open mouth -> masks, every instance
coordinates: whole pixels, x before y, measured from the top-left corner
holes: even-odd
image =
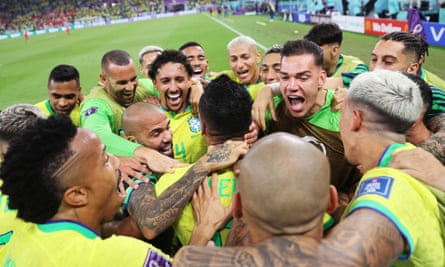
[[[183,93],[177,92],[179,93],[171,94],[167,94],[167,98],[170,104],[174,106],[181,104],[182,100],[181,98],[182,94]]]
[[[290,104],[290,109],[296,112],[302,111],[304,107],[305,98],[298,96],[288,96],[288,100]]]
[[[242,80],[247,78],[248,76],[249,71],[247,70],[243,70],[245,71],[238,71],[237,73],[238,77]]]
[[[172,148],[170,143],[169,145],[159,149],[158,151],[163,154],[167,156],[172,156],[173,154]]]

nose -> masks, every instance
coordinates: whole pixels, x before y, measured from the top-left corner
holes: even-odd
[[[167,131],[166,130],[163,136],[162,141],[165,143],[170,143],[172,140],[172,131],[170,130]]]
[[[287,88],[292,89],[298,89],[300,88],[300,84],[296,78],[292,77],[290,78],[289,79],[287,83]]]
[[[68,101],[64,98],[63,97],[58,100],[58,105],[62,107],[64,107],[68,105]]]

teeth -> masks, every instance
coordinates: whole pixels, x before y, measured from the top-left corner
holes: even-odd
[[[168,95],[168,98],[173,100],[178,98],[182,95],[178,94],[171,94],[173,95]]]

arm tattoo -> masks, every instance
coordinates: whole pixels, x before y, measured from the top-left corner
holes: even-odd
[[[193,194],[208,174],[209,170],[213,170],[210,166],[217,169],[228,166],[230,162],[233,163],[238,157],[234,158],[235,153],[230,145],[226,144],[221,144],[214,149],[203,156],[175,183],[166,189],[157,199],[152,184],[141,184],[139,189],[133,191],[128,204],[128,210],[130,214],[135,220],[147,239],[151,239],[163,232],[178,218],[186,204],[191,200]]]
[[[439,114],[431,118],[427,121],[426,126],[434,133],[442,131],[445,131],[445,113],[441,113],[443,114]]]
[[[241,218],[234,218],[233,221],[232,227],[230,228],[226,243],[226,246],[242,246],[249,245],[251,242],[250,237],[250,233],[247,226],[246,222]]]
[[[176,255],[174,260],[175,266],[323,266],[388,266],[400,255],[404,246],[404,241],[395,226],[385,217],[374,211],[367,209],[356,211],[338,225],[326,239],[318,240],[314,238],[302,235],[276,236],[258,244],[233,248],[208,248],[189,246],[182,248]]]
[[[419,144],[417,146],[422,148],[431,153],[440,161],[444,164],[445,164],[445,132],[437,132]]]
[[[128,209],[129,213],[136,221],[146,238],[150,239],[155,237],[167,229],[175,221],[182,211],[185,206],[190,200],[193,194],[201,183],[207,176],[207,170],[203,166],[199,160],[184,175],[181,179],[169,187],[157,198],[152,185],[148,183],[140,185],[140,189],[134,190],[129,200]]]

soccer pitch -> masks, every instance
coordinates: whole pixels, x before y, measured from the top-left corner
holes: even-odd
[[[211,17],[206,13],[188,15],[88,28],[71,31],[69,36],[64,32],[51,33],[40,35],[31,35],[27,42],[22,38],[0,40],[0,109],[15,103],[34,103],[47,98],[47,81],[50,70],[58,64],[70,64],[79,69],[82,91],[85,95],[95,85],[99,78],[101,57],[106,52],[113,49],[123,49],[130,53],[137,64],[137,54],[142,47],[153,44],[168,49],[176,49],[186,41],[195,41],[200,43],[206,51],[209,61],[210,71],[217,71],[229,69],[226,45],[230,40],[240,34],[249,35],[257,41],[260,48],[264,49],[274,44],[282,44],[289,39],[301,39],[311,26],[283,21],[278,18],[271,23],[268,16],[215,16]],[[369,56],[378,37],[345,32],[341,50],[343,54],[348,54],[360,57],[365,63],[369,64]],[[425,67],[445,79],[445,48],[430,47],[430,55],[426,60]]]

